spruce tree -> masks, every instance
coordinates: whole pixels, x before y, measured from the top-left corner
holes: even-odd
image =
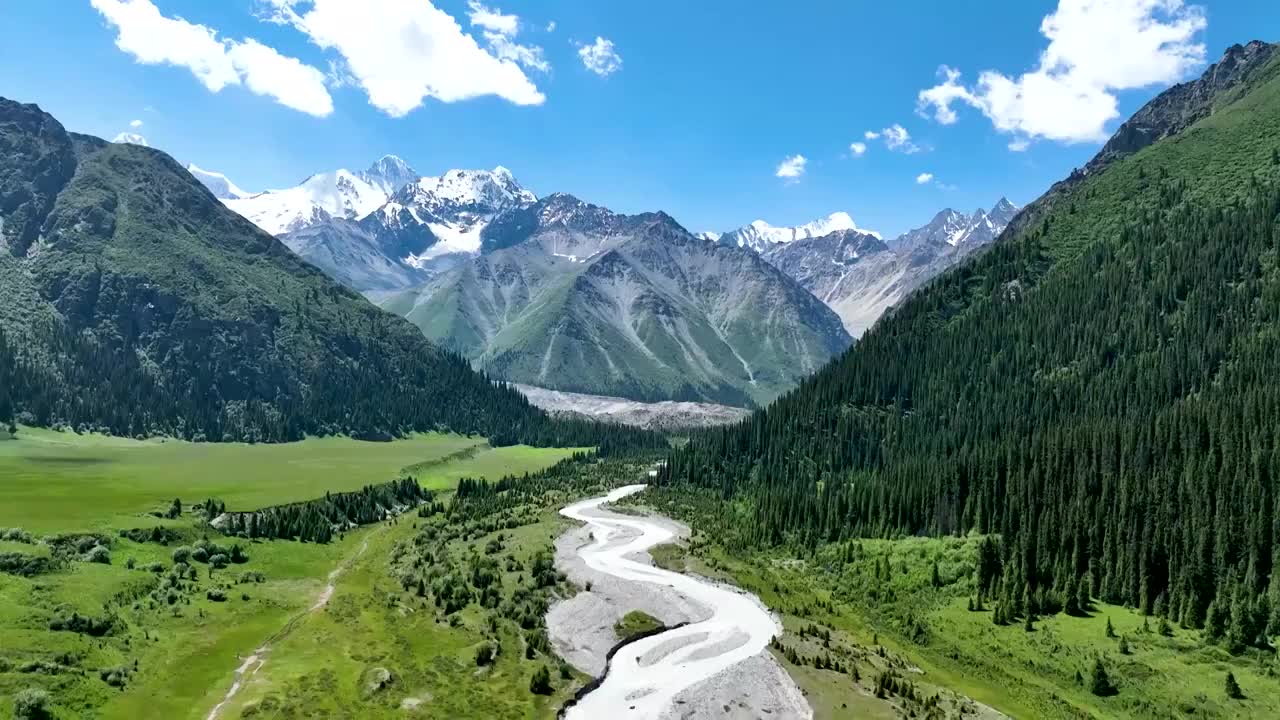
[[[1224,688],[1226,696],[1231,699],[1243,699],[1243,694],[1232,672],[1228,671],[1225,678]]]
[[[1116,689],[1110,679],[1100,658],[1095,660],[1091,674],[1090,685],[1090,692],[1095,695],[1104,697],[1116,694]]]

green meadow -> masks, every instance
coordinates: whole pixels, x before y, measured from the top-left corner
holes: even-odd
[[[0,717],[10,716],[16,694],[33,689],[48,692],[54,718],[204,718],[227,691],[240,658],[309,613],[335,568],[350,566],[338,578],[338,597],[347,595],[342,583],[350,578],[359,593],[376,589],[359,581],[370,569],[388,564],[382,538],[395,538],[395,521],[343,532],[329,544],[235,539],[221,536],[190,510],[194,504],[210,498],[222,499],[229,510],[247,510],[311,499],[413,474],[425,488],[448,491],[460,477],[497,477],[540,470],[571,454],[573,449],[491,448],[483,438],[427,433],[383,444],[328,437],[277,445],[207,444],[153,440],[143,441],[22,428],[15,439],[0,440],[0,529],[21,528],[15,539],[0,539],[0,558],[36,561],[57,554],[71,560],[42,573],[0,572]],[[240,545],[239,561],[223,565],[174,558],[174,549],[210,543],[210,553],[228,553],[232,544]],[[169,542],[140,542],[121,536],[118,531],[158,526],[174,533]],[[175,519],[160,517],[176,497],[182,500],[185,511]],[[86,545],[105,543],[106,551],[67,550],[87,534]],[[90,618],[101,624],[96,629],[73,628]]]
[[[36,534],[137,526],[148,521],[144,514],[177,498],[189,503],[217,497],[231,510],[247,510],[319,497],[326,492],[348,491],[394,479],[409,470],[428,488],[445,489],[462,476],[490,477],[544,467],[569,454],[566,450],[519,447],[490,448],[483,438],[446,434],[422,434],[391,442],[363,442],[341,437],[315,438],[288,444],[193,443],[169,440],[137,440],[23,428],[16,440],[0,441],[0,527],[20,526]]]

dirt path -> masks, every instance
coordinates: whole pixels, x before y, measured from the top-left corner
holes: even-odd
[[[278,631],[264,641],[261,646],[245,659],[234,671],[233,682],[223,699],[208,712],[205,720],[217,720],[220,712],[236,695],[247,681],[265,664],[266,655],[272,646],[290,634],[302,620],[325,607],[334,593],[338,576],[366,551],[373,535],[382,531],[387,527],[385,523],[365,538],[359,550],[347,558],[328,574],[326,585],[318,595],[315,603],[307,609],[296,614]]]

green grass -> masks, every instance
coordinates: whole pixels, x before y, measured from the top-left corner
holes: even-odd
[[[615,623],[614,630],[620,640],[625,642],[642,634],[649,633],[662,627],[662,623],[655,618],[640,610],[632,610]]]
[[[408,526],[408,522],[350,531],[326,546],[278,540],[247,542],[248,564],[232,565],[209,578],[205,564],[193,563],[200,577],[176,605],[149,607],[147,595],[159,577],[140,568],[155,561],[170,567],[173,547],[118,538],[114,530],[165,523],[192,540],[207,532],[191,514],[165,521],[148,515],[179,496],[188,504],[216,495],[234,510],[307,499],[390,479],[410,470],[426,486],[445,490],[463,476],[494,478],[541,469],[572,453],[571,449],[491,448],[481,439],[447,435],[421,435],[390,443],[364,443],[337,437],[283,445],[211,445],[84,436],[21,428],[18,440],[0,444],[0,527],[20,526],[37,535],[94,530],[113,537],[110,566],[74,561],[58,572],[28,579],[0,573],[0,717],[8,717],[12,695],[26,687],[41,687],[52,692],[61,718],[203,717],[227,689],[239,655],[249,653],[315,601],[329,572],[357,552],[367,538],[371,547],[361,557],[387,565],[386,549],[378,540]],[[121,617],[121,631],[103,639],[49,629],[50,620],[59,615],[103,616],[108,605]],[[123,691],[101,681],[99,670],[138,663]],[[0,551],[49,555],[48,545],[1,541]],[[206,599],[206,589],[230,582],[225,603]],[[233,579],[246,570],[264,573],[264,583],[235,584]],[[31,662],[55,663],[41,673],[23,668]],[[214,534],[210,538],[223,545],[232,541]],[[125,568],[131,557],[138,569]]]
[[[410,540],[416,531],[408,517],[371,539],[368,549],[343,577],[327,610],[311,615],[269,653],[267,661],[228,707],[224,718],[358,717],[363,718],[549,718],[585,679],[576,672],[568,682],[560,677],[558,660],[541,656],[526,660],[521,634],[505,622],[495,632],[487,625],[492,612],[473,605],[445,619],[433,604],[403,589],[391,574],[388,559],[397,555],[396,544]],[[552,538],[564,529],[565,521],[552,513],[544,513],[536,523],[501,531],[503,548],[498,557],[510,555],[527,562],[528,555],[549,545]],[[468,541],[453,539],[446,544],[447,551],[459,558],[484,549],[499,533],[494,532]],[[541,664],[550,667],[555,693],[550,696],[533,695],[529,689],[530,676]],[[494,664],[478,669],[475,659],[479,646],[496,639],[501,646]],[[364,683],[379,667],[391,672],[393,680],[389,686],[373,692]],[[517,573],[504,573],[503,587],[514,588]],[[204,699],[206,707],[216,702],[214,692]],[[416,703],[412,714],[403,710],[405,703]]]
[[[146,441],[22,428],[17,441],[0,443],[0,527],[17,525],[35,533],[155,525],[158,521],[146,514],[165,506],[176,496],[191,504],[214,496],[226,502],[228,510],[247,510],[323,496],[326,491],[346,491],[393,479],[408,466],[419,466],[468,449],[476,450],[469,458],[426,466],[417,477],[426,488],[446,489],[464,475],[492,477],[546,466],[570,454],[572,450],[519,447],[490,448],[483,438],[444,434],[422,434],[387,443],[357,441],[341,437],[316,438],[294,443],[253,445],[150,440]]]

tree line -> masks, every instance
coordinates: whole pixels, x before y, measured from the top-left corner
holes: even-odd
[[[595,446],[607,453],[664,447],[665,439],[656,433],[614,424],[551,417],[533,406],[516,390],[473,371],[462,357],[432,348],[409,365],[371,352],[355,364],[321,365],[313,378],[286,383],[269,396],[228,397],[216,356],[164,378],[149,370],[137,354],[120,350],[54,323],[29,328],[36,341],[22,344],[47,350],[24,354],[0,327],[0,422],[9,427],[15,422],[45,427],[60,426],[130,437],[169,436],[196,441],[285,442],[316,435],[346,434],[360,439],[389,440],[410,432],[443,430],[484,435],[495,445],[527,444],[548,447]]]

